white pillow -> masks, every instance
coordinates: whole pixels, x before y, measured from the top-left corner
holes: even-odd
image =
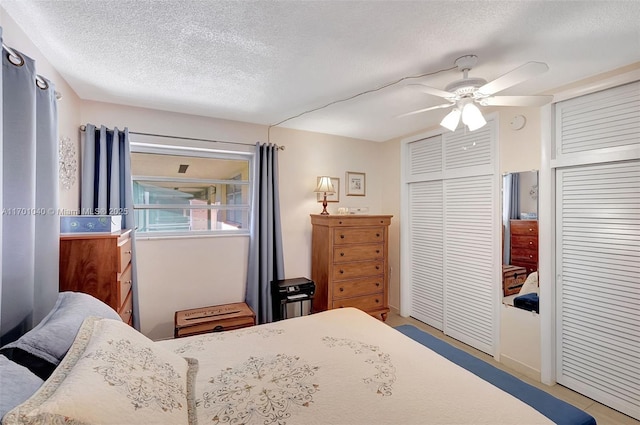
[[[102,424],[106,425],[139,424],[196,424],[195,399],[195,376],[198,361],[184,358],[156,344],[126,324],[120,321],[90,317],[84,321],[73,344],[67,354],[51,376],[32,397],[6,414],[3,420],[3,425],[32,424]]]
[[[530,274],[525,281],[518,294],[519,295],[523,295],[528,293],[532,293],[534,292],[539,294],[538,277],[538,272],[536,271]]]

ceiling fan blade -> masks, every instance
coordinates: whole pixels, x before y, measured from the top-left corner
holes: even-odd
[[[490,95],[501,91],[534,77],[547,71],[549,68],[547,64],[540,62],[529,62],[517,68],[480,87],[477,91],[485,95]]]
[[[443,104],[435,106],[417,110],[403,114],[396,116],[396,118],[399,118],[413,115],[425,112],[432,110],[441,109],[453,106],[455,104],[451,103],[446,103],[448,104]]]
[[[456,95],[453,93],[420,84],[408,84],[407,86],[413,89],[419,90],[424,93],[440,97],[447,99],[451,98],[455,98]]]
[[[483,99],[479,102],[483,105],[490,106],[512,106],[533,107],[542,106],[549,103],[553,100],[553,96],[494,96]]]

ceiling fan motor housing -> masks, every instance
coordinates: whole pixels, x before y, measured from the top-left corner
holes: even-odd
[[[454,93],[461,98],[467,96],[473,95],[476,90],[487,83],[487,81],[481,78],[467,78],[455,81],[449,84],[445,87],[445,91],[449,92]]]

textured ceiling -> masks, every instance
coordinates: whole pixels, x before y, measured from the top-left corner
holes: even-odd
[[[384,86],[402,78],[451,68],[456,57],[475,53],[480,60],[469,76],[493,79],[529,61],[547,62],[550,71],[499,94],[537,94],[600,73],[640,61],[640,1],[247,1],[108,1],[74,0],[62,1],[2,0],[1,4],[82,99],[102,101],[270,125],[341,99]],[[441,103],[441,99],[405,88],[406,81],[282,122],[279,126],[379,141],[405,135],[436,124],[448,111],[437,110],[409,117],[395,118],[399,114]],[[440,88],[462,76],[456,69],[413,80]]]

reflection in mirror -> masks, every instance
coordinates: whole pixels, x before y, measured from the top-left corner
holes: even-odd
[[[511,173],[503,175],[503,214],[502,218],[503,246],[503,296],[507,296],[519,294],[527,277],[538,270],[538,171]]]

